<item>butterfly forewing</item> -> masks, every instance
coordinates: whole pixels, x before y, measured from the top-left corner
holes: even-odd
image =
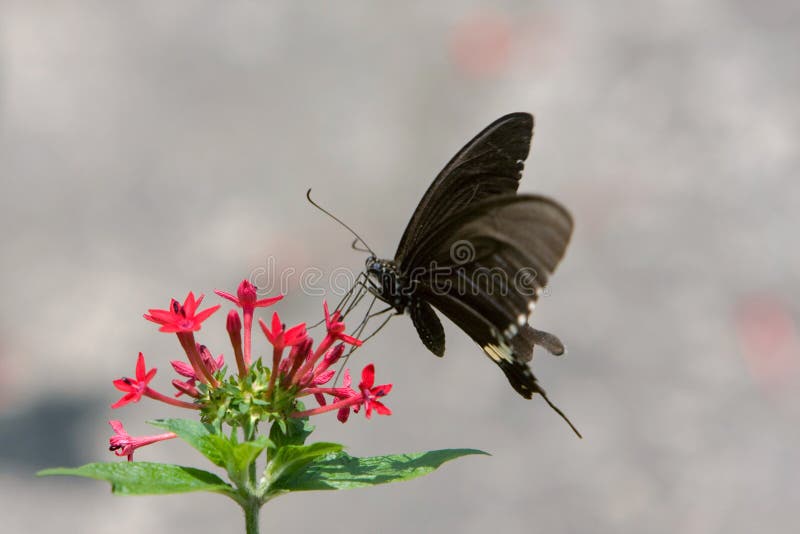
[[[451,215],[487,198],[497,195],[512,194],[517,191],[525,159],[528,155],[533,132],[533,117],[527,113],[512,113],[494,121],[461,149],[442,170],[429,187],[411,218],[401,239],[394,259],[399,263],[431,230]]]
[[[430,268],[440,268],[467,263],[458,257],[460,247],[479,261],[494,253],[499,248],[506,249],[510,252],[509,261],[521,256],[539,266],[543,276],[553,272],[564,253],[572,233],[573,223],[568,211],[552,199],[535,195],[505,195],[484,200],[452,216],[422,238],[397,265],[401,272],[408,273]]]

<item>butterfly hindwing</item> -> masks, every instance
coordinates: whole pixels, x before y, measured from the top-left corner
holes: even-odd
[[[541,345],[553,353],[563,353],[563,346],[555,336],[531,328],[527,323],[541,290],[563,255],[572,233],[572,219],[562,207],[550,199],[537,196],[503,196],[484,201],[457,215],[426,238],[420,251],[410,257],[420,263],[401,267],[406,272],[417,273],[417,298],[431,304],[442,312],[482,347],[484,351],[505,373],[515,390],[527,397],[540,389],[527,364],[531,359],[534,345]],[[460,257],[452,251],[456,243],[468,247],[468,255]],[[430,266],[426,271],[424,259]]]
[[[531,398],[533,394],[543,392],[527,363],[531,358],[534,345],[532,335],[516,335],[511,339],[507,339],[488,321],[477,311],[460,300],[448,295],[432,295],[426,298],[440,311],[452,321],[481,347],[490,360],[499,366],[506,376],[512,387],[521,395],[526,398]],[[531,329],[526,324],[521,330]]]

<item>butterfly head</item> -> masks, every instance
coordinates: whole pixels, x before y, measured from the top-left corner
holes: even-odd
[[[394,261],[385,259],[380,259],[373,255],[370,255],[365,262],[365,271],[371,282],[374,293],[382,300],[393,306],[399,313],[403,313],[409,304],[409,295],[407,289],[399,276],[397,266]]]
[[[378,258],[374,255],[370,255],[365,262],[365,271],[369,277],[381,286],[383,286],[387,277],[396,278],[396,267],[393,261]]]
[[[397,267],[394,261],[386,259],[380,259],[373,255],[370,255],[365,262],[365,270],[368,276],[378,281],[379,281],[388,276],[393,278],[397,278]]]
[[[380,265],[381,263],[375,255],[370,254],[365,261],[365,268],[367,273],[371,273],[376,272],[380,269]]]

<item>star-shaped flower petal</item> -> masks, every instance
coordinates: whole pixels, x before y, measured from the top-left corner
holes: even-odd
[[[362,379],[359,385],[359,389],[362,393],[364,405],[366,409],[365,417],[370,418],[373,407],[379,415],[391,415],[392,411],[378,400],[388,394],[392,388],[392,384],[386,384],[374,386],[375,369],[373,364],[368,364],[362,371]]]
[[[341,392],[342,398],[350,398],[359,395],[356,391],[352,389],[351,384],[352,383],[349,369],[345,369],[343,376],[343,384],[342,388],[337,388],[337,391]],[[348,420],[350,412],[350,406],[338,409],[337,418],[341,423],[345,423]],[[356,411],[358,408],[356,405]]]
[[[358,346],[362,345],[362,341],[352,336],[345,334],[346,325],[341,319],[341,313],[337,310],[331,315],[326,301],[323,301],[326,328],[329,336],[335,339],[351,345]]]
[[[282,294],[274,297],[257,300],[257,287],[245,279],[240,284],[237,289],[237,295],[235,296],[227,292],[220,290],[215,290],[215,293],[221,297],[229,300],[238,306],[245,310],[252,310],[258,307],[264,307],[269,306],[283,298]]]
[[[203,321],[212,315],[221,305],[216,305],[197,313],[196,312],[205,295],[201,295],[196,299],[190,291],[182,306],[176,299],[171,299],[169,310],[153,309],[148,309],[149,313],[144,315],[145,319],[161,325],[160,331],[173,333],[192,332],[200,330]]]
[[[275,349],[282,350],[286,347],[294,346],[302,342],[307,336],[306,327],[305,322],[292,327],[287,330],[281,321],[277,313],[273,313],[270,329],[263,320],[259,319],[259,323],[264,334]]]
[[[133,402],[138,402],[147,389],[150,382],[157,372],[156,367],[147,372],[143,355],[140,351],[138,358],[136,368],[136,378],[134,379],[127,377],[113,381],[113,385],[119,390],[125,392],[124,396],[111,406],[112,409],[118,408],[126,404]]]

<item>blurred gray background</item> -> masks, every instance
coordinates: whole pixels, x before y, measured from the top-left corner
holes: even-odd
[[[264,532],[449,532],[736,533],[795,531],[800,500],[800,336],[798,137],[800,133],[800,5],[793,1],[409,2],[390,7],[369,2],[0,2],[0,295],[0,505],[4,532],[107,532],[120,528],[155,533],[243,531],[238,507],[216,495],[115,498],[103,482],[32,477],[37,468],[115,459],[107,450],[108,418],[120,418],[132,434],[148,433],[146,418],[183,415],[149,400],[112,412],[107,407],[119,397],[110,380],[131,373],[139,350],[160,370],[154,385],[166,392],[179,345],[140,316],[193,289],[217,304],[214,288],[233,290],[241,279],[277,260],[276,268],[362,268],[364,256],[349,249],[350,236],[305,203],[305,188],[364,235],[373,248],[390,257],[413,209],[438,169],[475,133],[505,112],[526,110],[536,114],[536,134],[521,190],[552,195],[571,209],[577,225],[573,241],[532,324],[558,334],[570,347],[565,359],[537,356],[534,369],[544,385],[586,436],[581,442],[541,400],[524,401],[471,341],[448,323],[448,356],[439,361],[424,350],[407,318],[398,318],[358,354],[354,368],[374,360],[380,380],[396,384],[387,402],[394,416],[339,424],[333,416],[317,418],[317,439],[345,442],[358,455],[453,447],[481,447],[494,455],[462,459],[423,479],[376,489],[288,495],[266,505],[262,522]],[[322,298],[300,292],[295,278],[278,310],[290,323],[319,318]],[[204,466],[204,459],[183,444],[170,442],[138,451],[138,459]],[[222,312],[204,325],[201,340],[228,355]]]

